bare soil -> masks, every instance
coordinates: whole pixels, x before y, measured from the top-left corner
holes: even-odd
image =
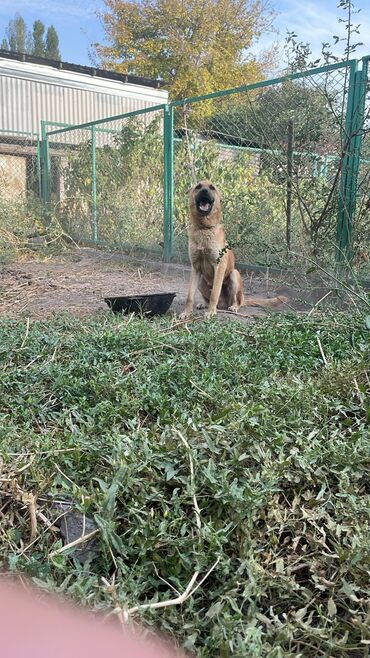
[[[104,296],[119,296],[161,292],[176,292],[177,296],[170,310],[170,314],[179,314],[184,306],[189,275],[189,267],[178,265],[168,266],[143,259],[135,263],[123,255],[103,252],[88,248],[76,248],[52,258],[12,262],[0,267],[0,317],[15,318],[27,316],[31,318],[44,318],[56,312],[68,312],[80,317],[108,310],[104,300]],[[248,296],[258,295],[271,296],[287,294],[289,302],[273,311],[265,311],[261,308],[243,307],[238,315],[219,311],[218,316],[221,320],[238,319],[249,321],[272,312],[302,311],[311,307],[320,296],[321,290],[312,291],[307,295],[285,284],[282,280],[274,281],[264,275],[260,277],[249,275],[245,277],[245,288]],[[203,310],[195,313],[201,315]]]

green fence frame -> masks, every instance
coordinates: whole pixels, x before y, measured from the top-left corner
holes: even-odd
[[[42,120],[41,123],[41,136],[40,151],[41,173],[41,188],[42,198],[45,208],[45,214],[48,215],[50,211],[50,202],[51,198],[50,191],[50,175],[51,171],[49,149],[49,145],[47,133],[47,127],[49,122]]]
[[[102,127],[103,124],[145,114],[149,112],[159,111],[163,112],[163,148],[164,170],[163,188],[164,192],[163,229],[164,238],[163,257],[164,262],[170,262],[174,254],[173,234],[174,170],[174,109],[178,107],[277,85],[288,81],[300,79],[341,69],[346,69],[349,75],[347,104],[345,122],[345,142],[342,153],[342,162],[339,185],[340,192],[337,219],[336,246],[336,258],[339,263],[350,262],[352,255],[352,236],[354,219],[356,211],[356,196],[361,154],[362,130],[365,118],[365,100],[368,83],[368,64],[370,60],[370,55],[361,60],[353,59],[310,69],[306,71],[289,74],[268,80],[180,100],[167,104],[162,104],[98,120],[75,125],[59,124],[55,122],[41,121],[40,161],[41,165],[41,193],[47,212],[50,210],[50,168],[49,136],[85,128],[91,130],[92,156],[92,209],[93,243],[99,244],[99,221],[97,205],[96,170],[96,130],[111,132],[115,131]],[[332,158],[338,156],[327,156],[324,165]],[[52,126],[58,126],[52,130],[48,130]]]
[[[42,196],[47,214],[50,210],[50,176],[51,168],[50,164],[49,137],[80,129],[90,129],[91,139],[91,166],[92,181],[91,185],[92,211],[92,221],[93,233],[91,243],[97,246],[106,246],[99,238],[99,220],[97,204],[96,142],[96,132],[117,133],[116,129],[102,128],[103,124],[158,111],[164,112],[163,120],[164,132],[163,142],[164,176],[163,186],[164,190],[164,236],[163,257],[166,262],[170,261],[172,257],[173,226],[173,112],[171,107],[165,104],[161,104],[137,110],[81,124],[66,124],[49,121],[42,121],[42,178],[45,182],[42,188]],[[58,126],[52,130],[47,129],[52,126]]]
[[[167,104],[164,109],[164,237],[163,258],[165,262],[170,262],[173,256],[173,207],[174,185],[174,122],[173,107]]]
[[[345,134],[344,155],[342,165],[337,226],[337,263],[343,263],[350,262],[352,258],[352,238],[354,218],[356,211],[357,189],[361,155],[362,131],[365,118],[365,105],[368,77],[368,58],[363,58],[361,62],[357,60],[349,61],[349,79],[347,109],[345,123]]]

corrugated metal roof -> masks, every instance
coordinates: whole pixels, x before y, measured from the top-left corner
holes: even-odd
[[[21,62],[0,56],[0,130],[7,130],[31,132],[39,132],[41,119],[71,124],[78,124],[167,102],[168,93],[163,90],[135,83],[95,76],[89,74],[28,62]]]
[[[49,59],[42,57],[37,57],[33,55],[0,49],[0,56],[7,59],[47,66],[62,70],[71,71],[88,75],[101,77],[107,79],[116,80],[121,82],[135,84],[149,87],[160,88],[165,83],[161,80],[135,76],[128,74],[123,74],[113,71],[71,63],[65,61]]]

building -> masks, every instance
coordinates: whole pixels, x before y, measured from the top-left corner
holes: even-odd
[[[162,89],[160,81],[111,72],[96,68],[49,60],[28,55],[0,50],[0,181],[1,197],[11,198],[24,194],[27,189],[34,189],[38,183],[37,167],[39,166],[37,152],[41,119],[66,124],[79,124],[168,102],[168,92]]]

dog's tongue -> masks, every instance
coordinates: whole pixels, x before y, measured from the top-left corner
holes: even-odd
[[[206,201],[202,202],[201,201],[200,206],[199,204],[200,210],[205,212],[210,210],[211,204],[208,202],[204,202]]]

